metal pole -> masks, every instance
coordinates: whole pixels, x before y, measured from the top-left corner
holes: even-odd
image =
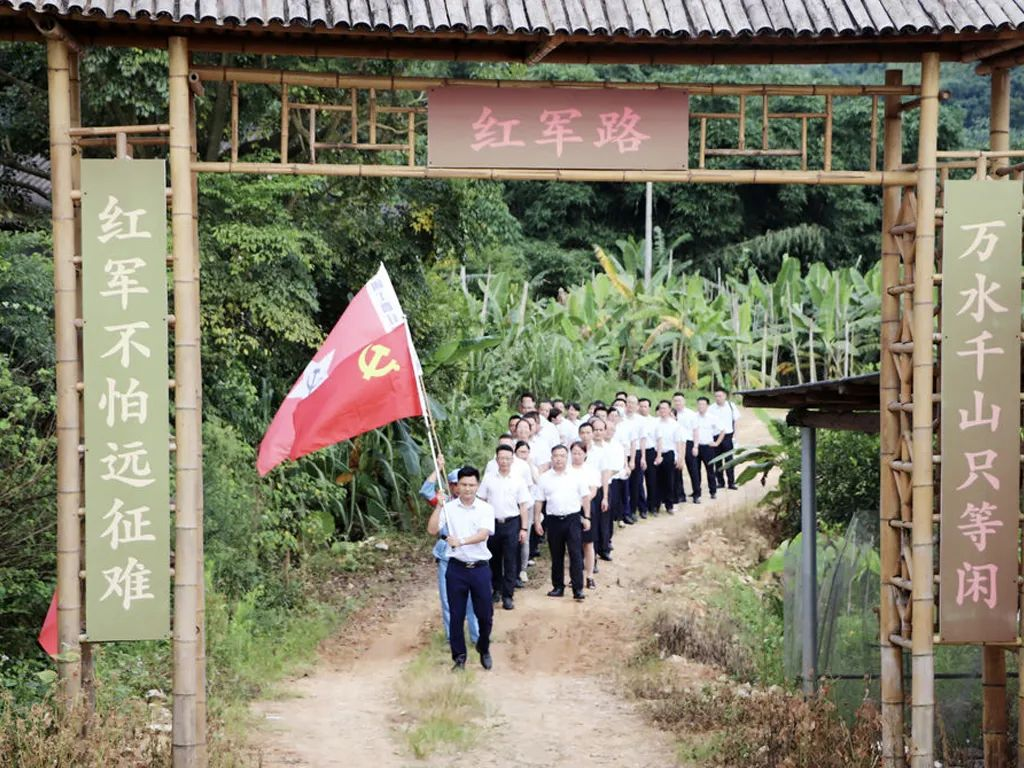
[[[175,324],[175,427],[176,454],[175,561],[173,647],[174,654],[172,755],[174,768],[202,768],[202,751],[198,748],[197,727],[197,649],[199,634],[197,624],[198,582],[201,571],[198,558],[199,471],[201,459],[199,422],[200,397],[199,362],[199,306],[198,261],[194,246],[193,230],[192,153],[188,49],[187,40],[181,36],[168,39],[169,81],[169,138]]]
[[[644,289],[645,293],[650,291],[650,286],[652,277],[653,257],[653,182],[646,182],[645,209],[645,234],[644,263]]]
[[[801,564],[801,623],[803,691],[807,696],[816,693],[817,669],[817,601],[816,526],[816,429],[812,427],[801,427],[801,537],[802,541]]]

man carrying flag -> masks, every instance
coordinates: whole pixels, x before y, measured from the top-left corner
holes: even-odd
[[[378,271],[352,300],[322,346],[294,385],[272,421],[260,445],[257,468],[262,477],[287,458],[294,459],[400,419],[425,414],[418,379],[420,372],[419,364],[398,299],[385,268],[382,264]]]

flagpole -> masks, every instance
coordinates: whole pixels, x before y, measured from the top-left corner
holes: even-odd
[[[450,536],[451,532],[444,506],[448,497],[447,476],[442,474],[438,462],[438,457],[440,442],[436,435],[422,376],[422,370],[409,329],[407,321],[405,325],[408,343],[414,363],[416,384],[427,432],[428,444],[433,462],[437,491],[440,498],[438,503],[441,505],[440,518],[442,526],[448,529]]]

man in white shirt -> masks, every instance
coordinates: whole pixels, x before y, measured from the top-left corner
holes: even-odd
[[[729,400],[729,394],[727,390],[720,388],[715,390],[714,395],[715,403],[711,405],[710,409],[716,417],[723,430],[724,436],[716,450],[716,459],[732,451],[734,447],[734,439],[736,423],[740,416],[739,408]],[[732,490],[736,490],[734,466],[723,469],[724,459],[717,464],[716,475],[718,487],[726,487]]]
[[[529,489],[533,484],[533,476],[529,462],[520,458],[513,453],[511,472],[521,478],[524,483]],[[489,476],[493,474],[497,474],[499,470],[497,459],[496,457],[489,460],[485,468],[484,475],[484,481]],[[510,449],[514,451],[515,439],[511,434],[505,433],[499,437],[499,445],[507,445]]]
[[[570,564],[570,578],[574,599],[581,602],[584,598],[582,535],[583,529],[589,529],[591,524],[589,510],[584,514],[584,501],[589,500],[590,490],[582,474],[567,471],[568,452],[565,447],[558,445],[552,451],[552,468],[540,476],[538,483],[538,498],[535,509],[535,527],[540,533],[542,507],[547,524],[546,530],[551,556],[552,590],[547,593],[549,597],[563,597],[565,589],[564,578],[566,548],[568,549]]]
[[[549,418],[552,410],[552,402],[549,400],[541,400],[538,405],[537,411],[540,427],[541,434],[545,436],[550,447],[559,444],[560,440],[557,428],[551,422]]]
[[[530,445],[530,460],[542,473],[550,467],[550,454],[551,448],[558,444],[557,439],[557,432],[555,442],[551,441],[550,434],[543,432],[540,415],[537,411],[532,411],[524,416],[524,420],[530,424],[531,432],[528,441]]]
[[[612,467],[608,452],[621,454],[617,446],[612,448],[606,440],[607,426],[606,420],[595,415],[588,422],[592,441],[588,449],[587,462],[600,472],[601,484],[595,504],[597,508],[594,523],[593,543],[597,557],[603,560],[610,561],[613,514],[617,514],[618,506],[621,502],[621,496],[612,499],[613,477],[617,469]],[[586,438],[586,431],[581,427],[581,437]]]
[[[578,440],[578,430],[576,425],[567,419],[564,413],[557,408],[553,408],[550,413],[550,420],[557,430],[559,438],[559,444],[563,445],[567,447]]]
[[[656,516],[659,505],[664,504],[667,513],[672,515],[674,503],[673,497],[677,486],[675,475],[678,471],[676,467],[676,454],[679,425],[672,413],[669,401],[661,400],[658,404],[658,418],[655,425],[655,456],[652,461],[657,472],[656,482],[652,484],[650,492],[651,513]]]
[[[446,583],[450,614],[449,638],[454,670],[465,669],[467,652],[464,633],[462,628],[470,595],[479,621],[480,633],[476,646],[482,666],[489,670],[493,665],[489,649],[490,637],[493,621],[493,606],[490,599],[491,581],[489,562],[491,555],[486,543],[495,530],[494,509],[486,502],[475,497],[479,486],[479,471],[473,467],[465,466],[458,470],[457,498],[435,508],[428,521],[427,531],[435,537],[443,525],[447,528],[448,564]]]
[[[533,394],[528,392],[524,392],[519,396],[518,409],[519,415],[525,415],[525,414],[535,410],[535,400]]]
[[[658,505],[651,501],[657,486],[658,469],[653,465],[656,455],[656,426],[658,418],[651,414],[651,403],[650,398],[639,398],[637,416],[640,426],[640,441],[644,448],[642,452],[641,468],[644,476],[645,491],[639,509],[640,516],[645,519],[649,511],[656,514]],[[666,499],[659,499],[659,503],[664,503]]]
[[[627,483],[627,511],[629,519],[635,520],[642,510],[645,518],[647,509],[644,472],[647,464],[646,457],[645,420],[638,414],[639,398],[635,395],[631,394],[626,397],[624,417],[616,430],[628,432],[629,441],[628,452],[630,470]],[[625,442],[625,434],[619,439]]]
[[[676,391],[672,399],[672,408],[680,429],[676,451],[677,472],[674,476],[675,487],[674,494],[675,503],[685,503],[686,499],[685,486],[683,475],[684,470],[690,479],[691,489],[695,489],[699,484],[699,463],[693,453],[693,449],[696,444],[694,436],[696,427],[696,412],[686,406],[686,401],[684,393]]]
[[[606,455],[614,468],[613,480],[610,492],[618,502],[617,508],[613,508],[613,520],[620,527],[635,524],[635,519],[628,513],[629,493],[628,485],[631,468],[631,446],[632,442],[628,424],[625,424],[615,408],[609,411],[607,420],[606,441],[608,448]]]
[[[710,403],[708,398],[702,396],[697,399],[698,410],[695,418],[697,440],[690,454],[697,459],[698,465],[693,490],[693,503],[700,503],[701,495],[701,486],[700,465],[704,467],[707,478],[710,498],[716,499],[717,479],[713,462],[716,451],[724,435],[718,420],[709,410]]]
[[[513,472],[514,453],[510,445],[499,445],[496,450],[497,473],[486,474],[477,492],[477,498],[486,501],[494,509],[495,529],[487,544],[491,555],[492,593],[494,603],[500,598],[504,610],[512,610],[514,606],[514,592],[519,572],[519,546],[526,538],[529,530],[528,505],[533,502],[529,488],[518,473]]]

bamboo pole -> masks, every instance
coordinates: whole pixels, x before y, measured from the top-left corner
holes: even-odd
[[[899,401],[899,377],[889,345],[900,340],[900,298],[887,289],[900,282],[900,254],[891,230],[898,220],[901,192],[897,186],[883,189],[882,204],[881,307],[880,400],[881,405],[880,440],[880,552],[881,576],[880,615],[882,768],[901,768],[905,765],[903,711],[904,703],[902,649],[890,641],[890,636],[899,633],[900,623],[894,590],[886,581],[900,573],[900,533],[889,523],[899,519],[900,504],[895,478],[889,465],[899,457],[900,423],[899,413],[888,410],[888,404]],[[888,170],[902,163],[902,122],[898,96],[885,97],[883,135],[883,167]],[[898,85],[902,80],[902,70],[887,70],[885,77],[886,85]]]
[[[197,644],[196,651],[196,723],[197,761],[200,766],[207,764],[207,670],[206,647],[205,592],[204,502],[202,420],[202,397],[201,346],[195,362],[198,385],[196,394],[195,427],[198,439],[196,528],[197,566],[196,580],[197,588],[196,615]],[[190,180],[192,211],[192,246],[196,262],[196,275],[198,281],[200,251],[199,247],[198,174],[191,171]],[[189,135],[191,142],[191,157],[193,161],[198,157],[198,139],[196,125],[195,99],[189,99],[190,113]],[[196,291],[198,306],[199,294],[198,285]],[[199,320],[197,312],[197,330]]]
[[[934,367],[931,340],[934,324],[933,276],[935,260],[936,151],[940,65],[938,53],[927,53],[922,56],[921,90],[914,273],[913,314],[914,347],[913,354],[913,438],[912,503],[913,517],[912,540],[913,565],[912,574],[912,723],[911,768],[934,768],[934,659],[933,642],[934,622],[933,463],[924,458],[932,456]]]
[[[170,155],[175,327],[175,393],[176,487],[173,652],[174,657],[172,754],[174,768],[201,768],[197,737],[197,577],[199,570],[197,539],[198,477],[200,458],[200,443],[198,431],[199,391],[198,265],[193,245],[193,206],[191,182],[190,91],[188,83],[188,46],[184,37],[171,37],[168,41],[169,78]]]
[[[674,90],[682,90],[694,95],[721,96],[765,96],[769,95],[802,96],[828,95],[849,97],[879,95],[915,96],[921,92],[918,85],[903,85],[895,87],[879,85],[765,84],[743,84],[655,82],[523,80],[374,76],[217,66],[199,66],[192,69],[202,81],[236,81],[241,83],[279,85],[284,84],[340,89],[349,88],[387,90],[424,90],[437,87],[466,86],[508,89],[551,89]]]
[[[52,221],[54,261],[57,425],[57,572],[59,659],[58,670],[64,706],[73,707],[80,693],[82,669],[80,660],[81,606],[81,527],[78,510],[82,503],[82,480],[78,446],[81,438],[80,403],[76,386],[81,377],[81,363],[75,319],[77,315],[77,280],[74,262],[75,250],[75,216],[72,198],[72,156],[69,60],[69,50],[65,40],[47,39],[47,62],[52,203]]]
[[[281,163],[288,163],[289,122],[289,102],[288,97],[289,85],[287,82],[282,84],[281,89],[280,152]]]
[[[1008,717],[1006,687],[1006,662],[1004,648],[983,645],[982,654],[983,717],[984,765],[988,768],[1003,768],[1007,765],[1008,747]],[[1010,72],[1006,69],[994,69],[991,76],[990,105],[990,150],[994,152],[1009,150],[1010,98]],[[1007,158],[993,157],[991,170],[993,178],[1008,178],[995,174],[996,167],[1007,162]],[[984,180],[986,173],[986,159],[982,155],[976,177]],[[1020,703],[1024,703],[1024,689],[1019,688]],[[1019,757],[1024,755],[1020,744],[1018,748]]]
[[[638,183],[649,181],[657,183],[790,184],[836,186],[905,186],[914,182],[918,176],[915,171],[814,171],[755,169],[722,170],[701,168],[682,170],[583,170],[496,168],[444,168],[420,166],[412,167],[402,165],[278,163],[274,162],[235,162],[195,162],[192,169],[200,173],[243,173],[260,174],[420,178],[475,178],[495,180],[528,180]]]
[[[823,169],[830,172],[832,165],[833,114],[833,96],[829,94],[825,96],[826,106],[825,113],[823,163]],[[873,101],[877,100],[877,96],[873,96]],[[871,170],[875,170],[872,165]]]

